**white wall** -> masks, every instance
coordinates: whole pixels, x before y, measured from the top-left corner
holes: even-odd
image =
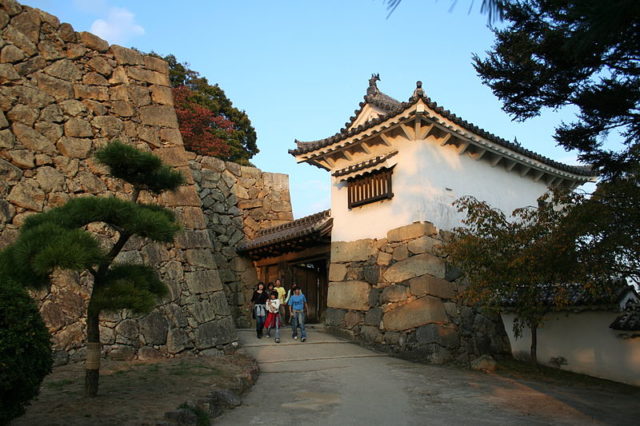
[[[487,161],[477,161],[466,155],[459,155],[453,146],[441,146],[432,139],[413,141],[398,137],[393,140],[394,148],[400,152],[392,159],[397,160],[392,179],[394,198],[348,210],[346,182],[338,183],[332,177],[332,215],[334,219],[332,241],[352,241],[365,238],[384,238],[388,230],[417,221],[430,221],[440,229],[449,230],[461,224],[462,215],[457,213],[451,203],[461,196],[470,195],[485,201],[509,214],[516,208],[530,205],[535,207],[537,198],[548,189],[543,182],[535,182],[531,177],[521,177],[517,172],[507,172],[503,166],[492,167]]]
[[[550,358],[562,356],[567,360],[568,364],[560,368],[597,377],[640,386],[640,337],[628,339],[619,338],[617,332],[608,327],[618,314],[614,312],[591,311],[576,313],[556,313],[548,316],[542,328],[538,329],[538,344],[537,357],[539,362],[549,365]],[[520,339],[515,339],[513,332],[513,314],[503,314],[502,318],[509,338],[514,356],[518,358],[528,357],[530,348],[530,333],[527,328]]]

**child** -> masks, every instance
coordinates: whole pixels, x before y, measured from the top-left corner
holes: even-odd
[[[265,324],[265,328],[267,329],[267,336],[271,338],[271,328],[275,327],[275,342],[280,344],[280,335],[279,331],[280,323],[280,301],[278,298],[278,294],[275,290],[269,294],[269,298],[266,303],[267,316]]]
[[[301,292],[301,288],[296,287],[293,295],[290,296],[288,303],[290,310],[291,317],[292,335],[293,339],[297,341],[297,327],[299,326],[301,330],[301,341],[306,342],[305,317],[305,309],[308,313],[308,307],[306,297]]]

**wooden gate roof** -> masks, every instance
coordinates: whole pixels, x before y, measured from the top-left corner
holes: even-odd
[[[268,257],[273,257],[288,253],[302,250],[319,244],[330,243],[330,239],[333,221],[330,214],[330,210],[326,210],[293,221],[289,223],[261,230],[254,239],[245,242],[238,245],[237,252],[250,258],[256,260]]]

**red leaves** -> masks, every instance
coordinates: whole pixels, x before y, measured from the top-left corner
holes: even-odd
[[[174,100],[175,108],[179,124],[179,129],[183,138],[184,144],[186,149],[201,155],[205,155],[219,157],[224,157],[228,155],[230,151],[230,147],[227,143],[226,137],[233,132],[235,124],[221,115],[217,115],[207,108],[197,103],[194,99],[194,94],[190,89],[185,86],[180,86],[173,89]]]

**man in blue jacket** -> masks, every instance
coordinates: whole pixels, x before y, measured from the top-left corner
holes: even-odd
[[[308,307],[306,298],[302,293],[300,288],[296,287],[293,295],[290,296],[288,303],[291,317],[292,335],[293,339],[297,341],[297,327],[299,326],[301,331],[300,335],[302,343],[306,341],[305,318],[305,309],[308,313]]]

